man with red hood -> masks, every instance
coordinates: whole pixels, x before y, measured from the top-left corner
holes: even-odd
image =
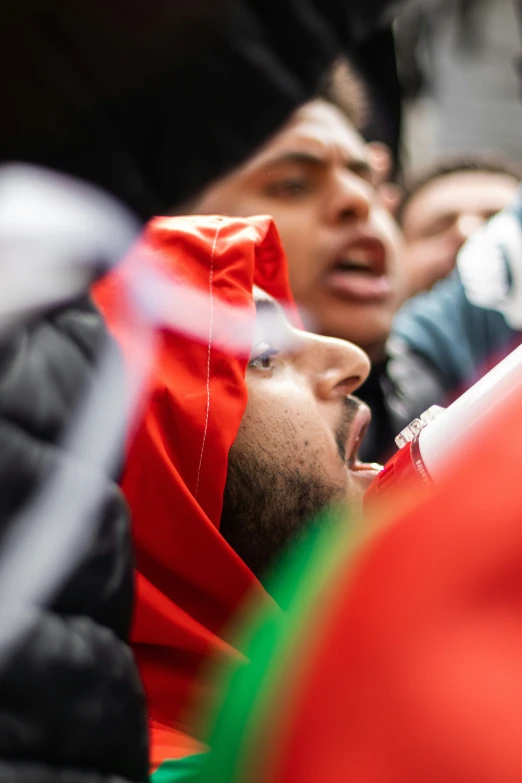
[[[138,331],[124,297],[126,281],[136,277],[139,266],[162,276],[171,327],[163,329],[151,379],[150,393],[129,446],[122,486],[132,510],[136,553],[137,597],[133,636],[134,648],[147,694],[153,770],[166,759],[179,758],[202,750],[193,717],[210,696],[203,663],[237,664],[243,657],[230,643],[231,622],[247,593],[254,603],[272,602],[261,584],[273,559],[323,510],[333,504],[358,513],[364,491],[376,473],[376,466],[359,463],[356,450],[370,419],[369,409],[351,395],[368,375],[369,361],[362,351],[348,342],[306,333],[299,326],[278,234],[270,218],[235,219],[212,217],[160,218],[150,224],[143,242],[129,262],[98,289],[98,301],[131,363]],[[183,288],[185,298],[168,300]]]

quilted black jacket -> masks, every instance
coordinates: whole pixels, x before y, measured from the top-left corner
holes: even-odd
[[[56,595],[51,606],[39,613],[38,620],[6,663],[0,665],[0,782],[5,783],[118,783],[147,780],[147,744],[144,698],[132,654],[126,642],[132,610],[132,558],[127,507],[117,485],[107,477],[103,496],[95,515],[102,522],[94,543]],[[59,442],[89,384],[101,350],[108,338],[102,319],[88,298],[82,298],[28,324],[0,340],[0,536],[27,500],[68,456]],[[0,607],[0,623],[8,621],[8,607]]]

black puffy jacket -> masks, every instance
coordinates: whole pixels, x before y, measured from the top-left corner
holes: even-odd
[[[38,612],[38,619],[7,662],[0,662],[0,779],[4,783],[118,783],[147,780],[147,742],[144,699],[133,656],[126,642],[132,610],[132,558],[127,507],[118,486],[106,477],[104,494],[94,515],[101,523],[94,543],[55,596],[49,607]],[[108,338],[103,321],[87,297],[68,304],[0,339],[0,532],[4,534],[24,504],[69,456],[59,443],[91,381],[98,358]],[[9,620],[7,606],[0,607],[0,627]],[[80,469],[89,472],[90,466],[81,464]]]

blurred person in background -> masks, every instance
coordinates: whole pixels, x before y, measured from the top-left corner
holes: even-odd
[[[407,184],[396,214],[404,236],[404,258],[408,270],[410,295],[430,289],[434,283],[448,275],[455,265],[458,252],[464,243],[481,225],[508,205],[515,198],[522,172],[522,167],[502,161],[476,155],[470,157],[441,160],[425,172],[413,177]]]
[[[358,129],[361,123],[364,103],[364,88],[345,61],[341,61],[332,69],[314,100],[304,105],[263,149],[243,166],[209,187],[189,205],[192,213],[214,213],[243,216],[266,213],[274,217],[287,255],[292,291],[306,324],[316,333],[349,340],[365,350],[372,362],[372,371],[358,394],[372,408],[373,416],[362,450],[365,459],[380,460],[393,449],[393,437],[409,420],[418,394],[417,383],[425,377],[415,364],[397,374],[393,358],[387,354],[386,345],[393,317],[406,294],[406,272],[401,234],[381,195],[379,186],[387,168],[384,147],[365,143]]]
[[[388,350],[411,361],[422,360],[426,384],[419,385],[417,402],[423,410],[434,404],[444,404],[462,393],[520,342],[522,331],[521,313],[522,269],[522,225],[519,192],[500,213],[478,228],[462,246],[457,256],[456,269],[427,292],[407,300],[396,316],[388,344]],[[481,80],[480,90],[487,86],[487,104],[481,101],[481,115],[476,105],[471,115],[475,133],[468,133],[468,119],[459,125],[459,131],[466,130],[465,158],[487,166],[482,176],[495,177],[497,197],[509,198],[520,175],[516,163],[498,165],[498,158],[484,158],[484,149],[501,151],[516,162],[521,140],[515,133],[521,122],[507,122],[504,99],[509,92],[512,114],[520,115],[516,85],[514,52],[521,47],[515,22],[522,18],[522,4],[516,0],[512,3],[479,2],[439,4],[442,15],[459,13],[461,21],[472,20],[472,25],[461,24],[451,29],[467,41],[459,56],[468,61],[466,68],[454,74],[457,88],[462,88],[462,77],[471,78],[468,67],[474,68],[475,88]],[[464,173],[469,183],[479,172],[452,172],[449,182],[460,179],[459,198],[470,205],[483,190],[478,188],[474,193],[464,185]],[[416,17],[419,30],[432,7],[412,7],[413,17],[407,13],[400,21],[399,30],[406,18]],[[415,209],[413,226],[407,224],[410,201],[406,200],[399,216],[407,235],[415,232]],[[433,182],[442,200],[437,202],[444,208],[448,181],[444,175]],[[420,239],[428,259],[432,259],[431,250],[437,247],[439,239]],[[485,58],[483,45],[487,43],[495,47],[495,58]],[[430,182],[427,190],[420,189],[420,207],[432,191]],[[454,255],[437,250],[437,258],[446,258],[449,266]],[[457,246],[458,234],[453,230],[453,242],[447,242],[447,250]],[[411,70],[412,84],[419,84],[420,74]],[[509,31],[510,43],[505,48],[503,31]],[[466,100],[459,101],[459,111],[467,108]],[[414,189],[411,206],[415,208],[417,193]],[[460,205],[454,204],[453,215],[459,214]],[[475,69],[476,58],[481,58],[481,68]],[[511,137],[512,144],[506,144],[507,135]],[[439,51],[436,55],[440,60],[444,55]],[[493,160],[493,172],[487,161]],[[502,62],[504,75],[498,68]],[[418,243],[414,238],[412,248]],[[412,51],[410,39],[408,51]]]
[[[149,1],[123,4],[115,1],[70,3],[39,0],[3,2],[0,47],[3,84],[0,160],[44,166],[94,184],[122,201],[142,222],[196,193],[211,179],[246,157],[313,93],[321,73],[343,49],[350,49],[379,18],[388,1],[278,3],[276,13],[269,3],[206,0],[190,3]],[[46,184],[61,191],[52,226],[68,238],[67,263],[88,267],[81,289],[41,302],[2,333],[0,356],[0,433],[1,533],[16,533],[19,517],[60,468],[96,476],[104,489],[88,521],[95,537],[69,573],[69,563],[56,563],[54,598],[34,607],[34,622],[15,652],[0,668],[0,779],[7,781],[146,781],[148,774],[146,716],[142,690],[127,642],[133,604],[132,556],[126,505],[114,481],[117,471],[104,470],[71,452],[67,439],[109,341],[103,320],[88,296],[91,283],[115,257],[104,258],[96,247],[85,250],[64,205],[70,202],[74,184],[32,169],[34,185],[25,190],[15,181],[16,200],[6,186],[7,170],[0,170],[6,232],[2,253],[7,279],[20,242],[31,261],[56,262],[48,233],[34,230],[49,205]],[[8,625],[12,604],[0,607],[2,620]],[[65,510],[56,517],[57,528],[70,522]],[[20,571],[25,585],[35,567]],[[106,203],[100,189],[100,211]],[[113,231],[121,242],[117,222]]]
[[[509,206],[476,231],[463,246],[457,258],[457,269],[427,293],[415,297],[406,303],[397,316],[392,332],[391,342],[411,357],[420,357],[425,364],[425,369],[441,389],[441,399],[428,395],[423,398],[423,407],[455,397],[471,385],[521,341],[522,328],[522,212],[519,191]],[[522,21],[522,4],[516,0],[513,4],[499,3],[491,35],[498,35],[499,25],[509,20],[510,34],[516,30],[516,22]],[[484,3],[487,15],[475,18],[482,25],[489,20],[494,4]],[[514,62],[510,59],[505,74],[506,86],[512,78]],[[498,47],[497,53],[504,58],[506,52]],[[520,123],[511,123],[510,127],[516,129]],[[489,109],[488,118],[496,113]],[[520,51],[520,38],[515,46]]]
[[[439,404],[462,393],[520,342],[522,331],[522,211],[519,194],[510,205],[478,230],[463,246],[458,255],[456,269],[429,292],[417,296],[405,303],[395,320],[390,341],[398,350],[423,360],[426,374],[430,374],[441,390],[440,399],[425,396],[422,401],[424,409],[435,403]]]
[[[132,642],[147,693],[153,771],[174,759],[197,755],[205,751],[195,716],[210,706],[215,685],[208,677],[208,665],[236,667],[241,655],[230,643],[234,617],[247,594],[250,602],[270,608],[271,602],[263,587],[271,568],[284,549],[302,539],[312,521],[332,507],[341,510],[343,525],[359,519],[363,494],[380,468],[360,462],[358,452],[371,413],[353,394],[368,375],[369,363],[363,351],[346,341],[310,334],[299,327],[290,291],[285,258],[272,220],[266,217],[243,219],[200,216],[156,219],[150,223],[142,244],[122,267],[99,284],[96,297],[129,363],[133,362],[133,314],[125,305],[125,277],[134,274],[134,264],[141,259],[174,282],[183,280],[202,296],[195,304],[187,305],[202,330],[202,337],[192,335],[181,320],[176,328],[164,328],[151,382],[150,395],[130,439],[122,483],[132,514],[137,567],[137,596]],[[235,335],[245,341],[240,345],[229,342]],[[181,761],[170,773],[186,767]]]

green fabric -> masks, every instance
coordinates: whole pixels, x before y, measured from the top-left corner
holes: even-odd
[[[200,769],[207,754],[199,754],[180,759],[168,760],[162,763],[160,767],[153,773],[150,779],[151,783],[183,783],[192,781],[195,775]]]
[[[306,641],[314,629],[314,620],[324,605],[324,592],[331,583],[332,573],[351,559],[355,538],[346,520],[341,521],[343,532],[332,534],[332,518],[323,518],[294,555],[288,558],[277,572],[269,591],[284,612],[276,615],[272,612],[256,618],[243,636],[243,642],[240,646],[251,663],[237,670],[227,684],[225,702],[215,718],[207,742],[211,750],[192,783],[243,783],[251,778],[252,764],[260,765],[259,734],[267,728],[277,736],[278,704],[284,693],[285,679]]]

